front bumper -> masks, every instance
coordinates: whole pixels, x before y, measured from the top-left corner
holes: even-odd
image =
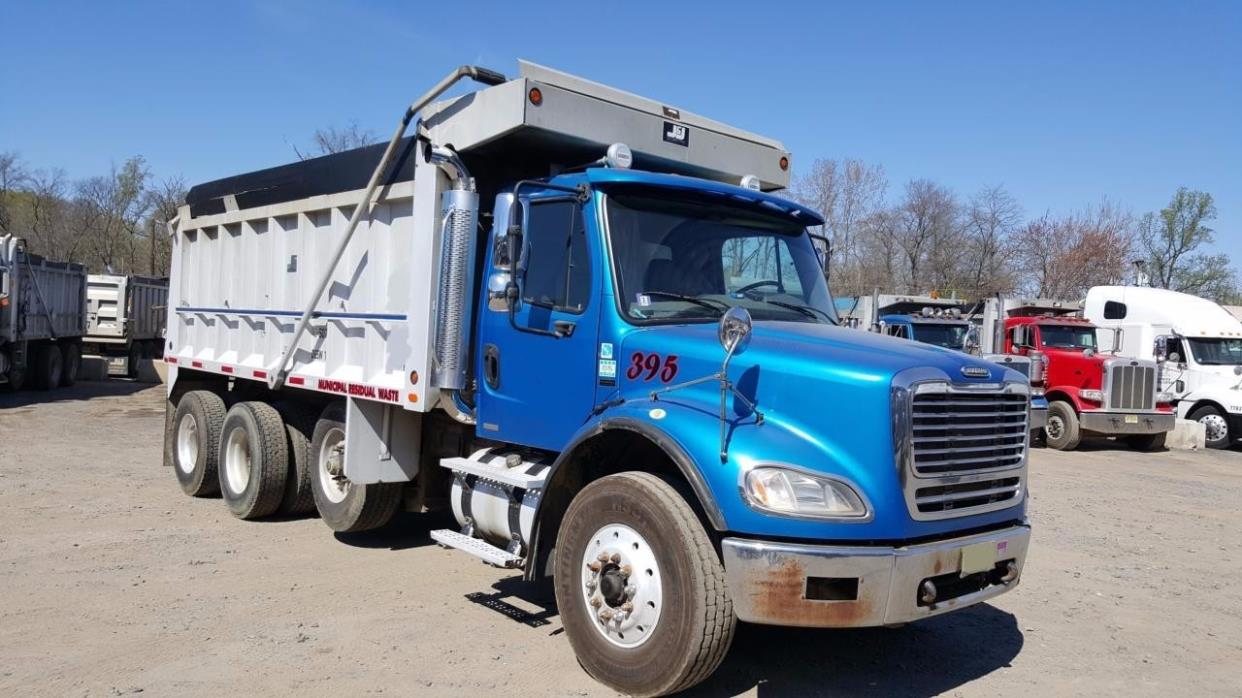
[[[1173,413],[1134,413],[1093,411],[1081,413],[1080,420],[1082,429],[1094,433],[1110,435],[1142,435],[1166,432],[1173,429],[1176,418]]]
[[[822,546],[728,538],[721,541],[726,578],[738,619],[770,625],[817,627],[859,627],[898,624],[918,620],[984,601],[1008,591],[1018,584],[1029,544],[1030,526],[1023,524],[998,531],[930,543],[898,547],[856,546]],[[961,575],[965,558],[978,564],[980,553],[994,557],[991,570]],[[930,580],[942,591],[935,602],[926,603],[920,599],[923,582]]]

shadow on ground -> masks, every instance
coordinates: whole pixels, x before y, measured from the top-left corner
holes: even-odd
[[[80,382],[71,387],[61,387],[45,391],[36,390],[27,386],[18,392],[9,392],[0,386],[0,414],[9,409],[34,406],[45,403],[88,400],[92,398],[126,396],[151,388],[160,388],[157,384],[141,383],[126,379],[114,379],[103,381]]]
[[[850,630],[811,630],[739,624],[733,647],[716,673],[704,683],[683,695],[692,696],[734,695],[755,688],[759,696],[863,695],[920,697],[950,692],[962,685],[1009,665],[1021,650],[1024,640],[1013,615],[983,603],[951,614],[897,628],[874,628]]]
[[[354,533],[334,533],[338,541],[354,547],[372,549],[406,550],[436,544],[430,537],[430,531],[442,528],[458,529],[450,512],[440,512],[428,514],[403,512],[396,515],[388,524],[378,529]]]

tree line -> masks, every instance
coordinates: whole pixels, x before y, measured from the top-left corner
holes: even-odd
[[[1211,194],[1181,187],[1162,210],[1134,216],[1113,202],[1102,201],[1069,213],[1028,216],[1018,200],[1002,186],[988,186],[966,198],[930,179],[912,179],[894,190],[881,166],[852,159],[819,159],[793,180],[788,194],[826,215],[822,232],[831,242],[827,258],[833,293],[839,296],[864,295],[876,291],[919,294],[932,291],[971,299],[1002,293],[1078,300],[1093,285],[1133,282],[1138,276],[1152,285],[1199,295],[1222,302],[1239,302],[1238,282],[1228,256],[1204,251],[1214,242],[1216,209]],[[181,176],[156,179],[141,156],[132,157],[103,175],[71,181],[62,169],[30,169],[15,152],[0,152],[0,232],[27,238],[31,251],[52,259],[85,263],[91,271],[167,276],[171,253],[166,227],[185,198],[186,186]],[[351,124],[343,129],[319,129],[308,151],[293,150],[300,159],[336,152],[374,142],[374,135]]]
[[[837,296],[867,295],[874,291],[921,294],[934,291],[948,297],[979,298],[1001,293],[1068,299],[1081,299],[1092,285],[1138,282],[1199,295],[1221,302],[1238,302],[1238,282],[1227,255],[1207,253],[1216,233],[1209,225],[1217,215],[1211,194],[1181,187],[1162,210],[1135,216],[1107,199],[1069,213],[1028,216],[1019,201],[1002,186],[988,186],[966,198],[929,179],[914,179],[893,190],[882,167],[851,159],[820,159],[791,182],[791,196],[825,215],[822,234],[832,242],[828,251],[829,279]]]
[[[163,277],[168,275],[171,250],[166,223],[176,216],[187,190],[181,177],[155,179],[142,156],[132,157],[104,174],[71,181],[63,169],[35,169],[28,167],[16,153],[0,151],[0,234],[10,234],[26,239],[30,251],[56,261],[71,261],[85,264],[90,271]]]

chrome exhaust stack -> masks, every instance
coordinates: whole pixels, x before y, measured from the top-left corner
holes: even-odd
[[[468,386],[469,335],[471,324],[471,294],[474,287],[474,262],[477,246],[477,228],[479,197],[473,179],[456,153],[446,148],[434,148],[430,158],[447,173],[452,181],[452,187],[443,193],[441,208],[441,251],[439,269],[432,383],[445,391],[460,391]]]

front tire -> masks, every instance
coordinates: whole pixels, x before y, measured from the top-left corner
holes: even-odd
[[[1081,441],[1081,431],[1079,419],[1072,405],[1062,400],[1052,401],[1049,407],[1048,421],[1045,427],[1046,443],[1049,447],[1058,450],[1074,450]]]
[[[178,481],[186,495],[198,497],[211,495],[219,492],[218,468],[220,435],[227,410],[221,396],[205,389],[186,392],[179,400],[173,416],[172,427],[167,433],[172,461]]]
[[[616,690],[636,696],[656,696],[684,690],[706,679],[720,664],[732,641],[736,620],[724,579],[724,570],[713,544],[693,510],[670,484],[650,473],[628,472],[602,478],[587,485],[571,502],[559,529],[555,560],[555,591],[562,622],[580,663],[593,678]]]
[[[244,520],[256,519],[274,513],[279,507],[283,498],[289,463],[285,425],[278,411],[266,403],[254,401],[236,403],[229,410],[221,430],[219,480],[223,497],[233,515]]]
[[[350,482],[344,475],[345,417],[344,407],[341,403],[333,403],[324,409],[315,427],[311,445],[311,455],[315,463],[314,502],[320,516],[333,531],[345,533],[364,531],[380,527],[387,523],[395,513],[400,503],[403,483],[383,483],[361,484]]]
[[[1232,440],[1227,417],[1218,409],[1209,405],[1205,405],[1196,409],[1187,417],[1191,420],[1203,424],[1205,428],[1205,444],[1208,448],[1221,449],[1228,448]]]

